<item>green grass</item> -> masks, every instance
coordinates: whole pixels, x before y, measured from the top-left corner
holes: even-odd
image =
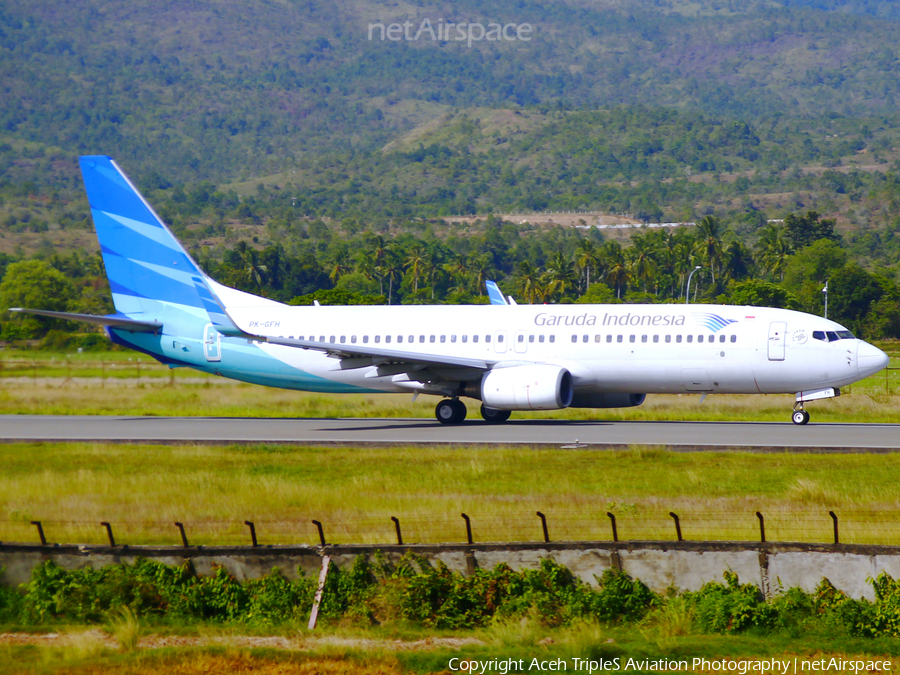
[[[670,510],[679,514],[686,540],[758,540],[756,510],[764,513],[769,541],[831,541],[830,509],[840,516],[842,542],[900,544],[900,495],[895,491],[900,455],[751,454],[739,452],[679,453],[649,448],[616,451],[536,449],[517,447],[427,447],[354,448],[344,447],[55,444],[0,444],[0,541],[37,541],[31,520],[42,520],[49,542],[104,543],[105,533],[99,522],[112,522],[118,544],[180,544],[175,522],[183,522],[193,545],[244,544],[250,540],[244,520],[254,520],[260,544],[316,543],[318,538],[312,519],[321,520],[330,543],[389,543],[395,541],[392,515],[400,519],[405,543],[464,542],[465,531],[460,512],[470,515],[476,541],[540,541],[541,529],[536,510],[547,514],[551,540],[602,540],[611,538],[607,510],[616,513],[621,539],[675,539]]]
[[[413,403],[410,395],[398,394],[333,395],[283,390],[243,384],[191,370],[168,368],[143,355],[127,352],[56,354],[44,352],[0,351],[0,414],[45,414],[172,415],[249,417],[395,417],[432,418],[436,397],[423,396]],[[699,395],[650,395],[641,407],[621,409],[572,409],[535,413],[515,412],[515,418],[610,420],[787,421],[793,402],[792,395],[711,395],[701,404]],[[841,398],[813,403],[809,407],[815,422],[863,422],[900,423],[900,370],[885,371],[845,389]],[[900,352],[895,342],[879,344],[891,354],[891,366],[900,368]],[[478,418],[478,401],[468,401],[470,417]]]

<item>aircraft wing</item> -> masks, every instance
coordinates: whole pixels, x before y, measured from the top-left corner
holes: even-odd
[[[410,351],[386,349],[375,346],[302,340],[261,335],[256,337],[271,344],[321,351],[333,357],[349,362],[345,369],[392,364],[403,364],[414,366],[449,368],[466,368],[487,371],[497,362],[485,360],[436,354],[424,354]]]

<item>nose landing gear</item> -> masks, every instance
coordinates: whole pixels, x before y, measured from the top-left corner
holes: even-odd
[[[797,402],[794,406],[794,411],[792,415],[792,422],[797,425],[806,425],[810,419],[810,415],[803,407],[803,402]]]
[[[466,417],[467,409],[465,405],[457,399],[443,399],[436,405],[435,414],[437,421],[443,424],[447,424],[454,425],[462,423]]]

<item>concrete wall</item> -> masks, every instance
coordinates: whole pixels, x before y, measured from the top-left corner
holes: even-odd
[[[607,569],[619,568],[660,592],[673,585],[683,590],[696,590],[709,581],[722,581],[723,571],[736,571],[742,583],[753,582],[768,596],[783,588],[798,587],[810,593],[824,577],[852,597],[874,599],[872,585],[866,581],[883,571],[900,578],[900,547],[875,546],[731,542],[566,542],[562,543],[524,543],[356,546],[154,547],[0,544],[1,583],[15,585],[28,581],[33,569],[48,559],[67,569],[133,562],[138,556],[177,566],[190,558],[199,573],[208,574],[216,564],[224,567],[238,579],[257,578],[277,567],[290,579],[296,579],[301,571],[307,576],[316,576],[326,553],[339,566],[348,566],[357,555],[380,552],[395,563],[408,551],[434,562],[440,560],[453,570],[470,575],[477,567],[489,569],[502,562],[517,570],[538,567],[542,559],[549,558],[569,568],[577,577],[591,584]]]

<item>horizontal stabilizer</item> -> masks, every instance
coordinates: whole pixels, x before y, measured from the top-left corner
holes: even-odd
[[[128,318],[124,316],[111,315],[103,316],[21,308],[9,308],[10,312],[33,314],[53,318],[123,329],[131,332],[152,333],[159,332],[163,328],[163,323],[152,321],[141,321]]]

